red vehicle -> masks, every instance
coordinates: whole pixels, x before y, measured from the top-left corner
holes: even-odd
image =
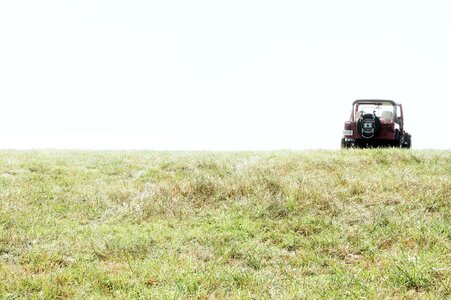
[[[361,148],[366,147],[392,147],[411,148],[411,135],[404,130],[404,118],[402,105],[390,100],[371,100],[357,100],[353,102],[353,107],[349,121],[345,122],[341,146],[343,148],[357,147]]]

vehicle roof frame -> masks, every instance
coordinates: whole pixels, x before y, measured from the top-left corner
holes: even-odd
[[[393,105],[393,106],[397,106],[398,105],[395,101],[391,100],[377,99],[357,99],[359,100],[355,100],[352,105],[354,106],[356,104],[370,104],[385,103],[389,103]]]

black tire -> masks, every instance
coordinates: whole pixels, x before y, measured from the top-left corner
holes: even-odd
[[[357,128],[358,132],[362,135],[362,137],[366,139],[370,139],[376,136],[379,132],[381,127],[381,123],[379,118],[376,116],[372,114],[364,114],[357,122]],[[374,128],[373,132],[369,134],[364,132],[362,127],[365,122],[371,122],[368,120],[374,120]]]
[[[398,129],[396,129],[395,134],[395,140],[393,142],[393,147],[398,148],[402,148],[402,144],[401,135]]]
[[[353,145],[349,142],[346,142],[344,138],[342,138],[341,141],[341,148],[344,149],[351,148],[352,146]]]
[[[406,133],[405,140],[404,144],[402,146],[403,148],[410,149],[411,147],[411,135]]]

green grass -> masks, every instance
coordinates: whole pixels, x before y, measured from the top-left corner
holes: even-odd
[[[450,199],[451,151],[413,151],[392,149],[334,151],[213,153],[203,152],[134,152],[0,151],[0,299],[93,298],[200,298],[289,299],[312,298],[338,299],[423,298],[443,299],[451,297],[451,262]]]

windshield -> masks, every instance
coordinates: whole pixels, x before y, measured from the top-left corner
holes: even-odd
[[[357,120],[362,116],[366,114],[371,114],[375,113],[376,116],[387,121],[391,121],[393,120],[395,111],[394,110],[394,106],[391,104],[387,103],[371,104],[366,103],[364,104],[356,104],[356,109],[355,118],[353,119]]]

